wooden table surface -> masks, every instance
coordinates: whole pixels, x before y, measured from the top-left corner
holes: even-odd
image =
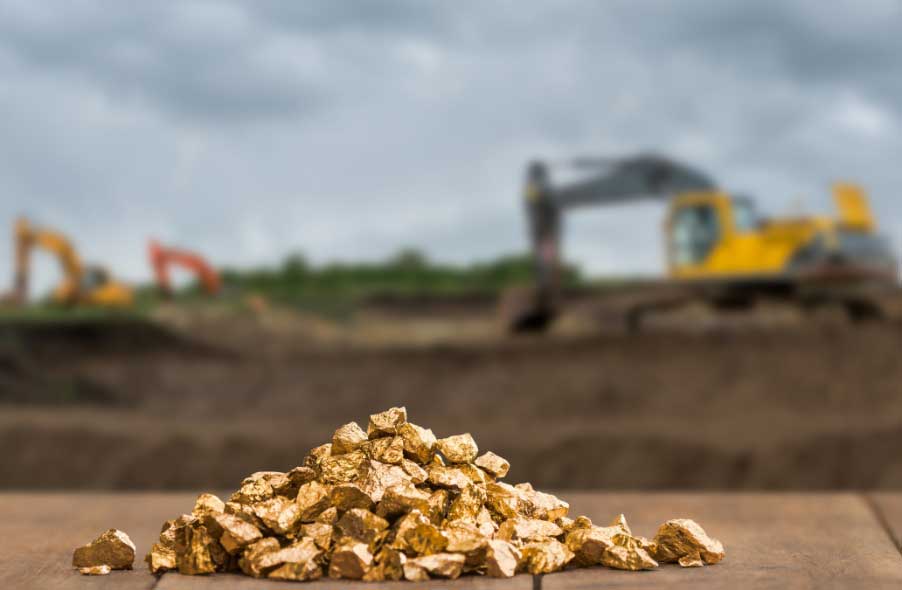
[[[635,533],[651,537],[660,523],[675,516],[692,518],[725,544],[727,557],[720,565],[690,570],[668,565],[651,572],[631,573],[595,568],[534,577],[524,574],[506,580],[472,577],[421,584],[406,583],[370,584],[325,580],[304,584],[258,580],[236,575],[190,577],[169,573],[157,579],[149,574],[141,560],[158,533],[161,522],[191,509],[196,494],[174,493],[105,494],[101,493],[0,493],[0,588],[83,589],[95,588],[152,589],[160,590],[206,588],[221,590],[297,588],[401,588],[520,589],[633,588],[902,588],[902,555],[897,541],[902,537],[902,493],[860,494],[607,493],[561,492],[571,504],[571,514],[585,514],[601,525],[623,511]],[[81,576],[70,567],[72,551],[110,527],[126,531],[138,547],[135,570],[98,577]]]

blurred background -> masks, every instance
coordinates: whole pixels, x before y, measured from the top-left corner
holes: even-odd
[[[340,425],[394,405],[406,405],[411,419],[443,436],[463,431],[512,462],[511,479],[556,488],[850,489],[902,487],[902,296],[898,283],[902,236],[902,64],[902,5],[894,0],[817,1],[476,2],[190,1],[131,4],[84,0],[42,3],[0,0],[0,230],[0,413],[0,486],[7,488],[207,488],[235,486],[250,471],[291,469]]]

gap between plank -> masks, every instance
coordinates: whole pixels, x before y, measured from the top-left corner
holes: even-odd
[[[883,529],[898,552],[902,555],[902,545],[896,535],[892,527],[888,521],[877,503],[870,494],[863,494],[863,499],[873,514],[878,523]]]

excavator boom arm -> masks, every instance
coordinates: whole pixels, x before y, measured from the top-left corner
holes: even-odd
[[[166,294],[171,294],[171,285],[169,275],[169,265],[176,264],[183,267],[195,274],[206,292],[211,295],[217,294],[221,287],[221,281],[218,273],[205,259],[194,253],[160,245],[157,241],[151,240],[148,247],[148,252],[151,265],[153,267],[158,285],[162,292]]]
[[[546,183],[547,197],[555,207],[562,210],[587,205],[610,205],[647,199],[663,199],[682,192],[704,190],[713,190],[717,187],[708,176],[697,170],[662,157],[650,155],[644,155],[620,160],[601,160],[597,165],[605,171],[589,179],[553,188]]]
[[[14,293],[16,299],[23,302],[27,297],[31,250],[36,247],[42,248],[56,256],[68,283],[72,285],[78,285],[84,270],[82,263],[75,249],[66,237],[54,231],[32,227],[26,219],[19,219],[16,223],[15,233],[16,237],[16,271]]]
[[[715,190],[715,184],[707,175],[686,165],[656,155],[642,155],[630,158],[601,160],[590,164],[602,172],[582,181],[556,186],[551,181],[547,164],[535,162],[530,165],[527,174],[526,195],[536,274],[536,310],[551,308],[560,288],[560,237],[563,212],[569,209],[589,205],[598,206],[611,205],[650,199],[667,199],[680,192]],[[585,167],[585,160],[579,162],[579,166]]]

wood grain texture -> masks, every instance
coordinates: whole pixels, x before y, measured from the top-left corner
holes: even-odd
[[[828,587],[861,588],[902,587],[902,557],[872,507],[879,506],[886,522],[902,532],[902,495],[882,494],[869,498],[850,494],[690,494],[561,493],[571,504],[573,514],[586,514],[603,525],[623,511],[637,534],[652,536],[661,522],[674,517],[692,517],[726,545],[727,558],[721,565],[689,570],[667,565],[653,572],[633,573],[594,568],[544,576],[535,581],[526,574],[507,580],[467,577],[453,582],[437,580],[429,583],[428,588],[474,590],[485,588],[495,590],[541,588],[545,590],[606,587],[619,588],[817,588]],[[370,590],[385,588],[409,589],[425,586],[410,583],[368,584],[326,580],[305,584],[257,580],[235,575],[192,577],[168,574],[158,580],[148,573],[141,559],[157,536],[161,522],[191,509],[195,494],[71,494],[19,493],[0,495],[0,588],[113,588],[162,590],[208,588],[212,590],[299,588],[314,590],[355,587]],[[134,572],[116,572],[106,577],[83,577],[70,567],[72,550],[110,527],[126,531],[138,547]]]
[[[198,589],[221,590],[342,590],[346,589],[367,590],[417,590],[423,588],[442,590],[533,590],[533,577],[527,574],[522,574],[510,579],[498,579],[468,576],[453,580],[431,580],[425,584],[406,582],[368,583],[344,580],[332,580],[327,578],[311,582],[297,582],[262,580],[234,574],[220,574],[207,577],[190,577],[168,574],[161,578],[160,584],[154,590],[193,590]]]
[[[877,511],[879,519],[898,548],[902,551],[902,493],[893,493],[888,492],[884,493],[870,493],[868,498],[873,508]]]
[[[0,588],[19,589],[107,589],[144,590],[152,588],[157,580],[149,574],[142,560],[150,545],[156,538],[164,520],[191,508],[193,495],[175,494],[141,494],[18,493],[0,495]],[[109,528],[117,528],[127,533],[136,545],[136,562],[132,571],[116,571],[107,576],[82,576],[70,565],[75,547],[88,543]]]
[[[696,519],[708,533],[724,542],[727,556],[721,564],[698,569],[684,569],[670,564],[654,571],[638,573],[610,571],[606,569],[578,570],[545,576],[541,582],[542,590],[555,590],[602,587],[623,588],[813,588],[832,587],[863,588],[902,587],[902,559],[863,496],[849,494],[564,494],[571,501],[572,513],[583,513],[604,524],[619,513],[625,512],[635,534],[653,536],[658,526],[668,518],[683,517]]]

